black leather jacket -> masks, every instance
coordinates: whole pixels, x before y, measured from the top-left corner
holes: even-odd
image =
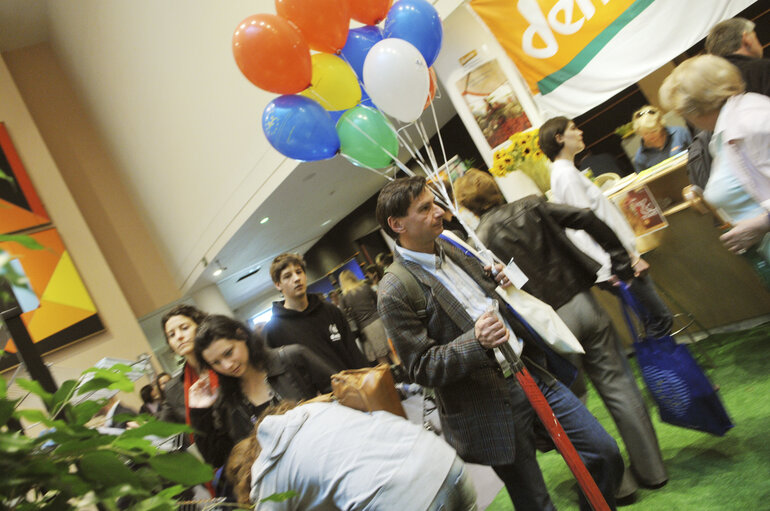
[[[565,304],[577,294],[590,288],[594,284],[599,264],[572,244],[566,235],[564,228],[581,229],[589,233],[611,257],[613,273],[624,280],[629,280],[634,276],[628,254],[614,232],[589,209],[582,209],[562,204],[553,204],[533,195],[496,207],[483,214],[476,231],[482,242],[506,263],[512,258],[530,280],[521,288],[556,309]]]
[[[211,408],[190,408],[191,424],[195,430],[195,443],[206,462],[216,467],[223,465],[234,445],[252,433],[254,422],[251,411],[240,393],[232,396],[221,395]],[[266,357],[265,366],[268,381],[278,400],[286,399],[297,401],[313,398],[320,393],[331,392],[330,376],[336,372],[326,361],[304,346],[295,344],[274,349],[266,348]]]

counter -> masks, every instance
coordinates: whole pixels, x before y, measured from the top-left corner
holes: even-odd
[[[650,273],[656,284],[672,297],[680,306],[660,294],[675,314],[689,310],[705,328],[718,327],[745,320],[770,315],[770,292],[764,287],[748,262],[743,258],[727,251],[719,241],[719,231],[711,214],[699,214],[682,196],[682,187],[689,185],[686,168],[686,153],[682,153],[638,174],[626,178],[605,193],[611,199],[629,190],[646,185],[655,197],[669,225],[662,229],[638,239],[638,246],[644,258],[651,266]],[[612,294],[594,289],[600,302],[611,314],[613,322],[627,343],[630,339],[617,300]],[[694,324],[689,331],[697,331]]]

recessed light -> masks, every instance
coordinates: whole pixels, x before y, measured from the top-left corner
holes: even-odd
[[[327,220],[321,224],[321,226],[325,226],[329,224],[333,220],[329,219]]]
[[[260,224],[264,224],[268,222],[269,221],[269,217],[264,217],[264,218],[260,220]]]

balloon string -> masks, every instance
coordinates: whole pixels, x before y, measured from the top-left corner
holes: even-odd
[[[402,130],[395,130],[396,135],[399,140],[401,144],[410,154],[410,155],[422,169],[426,175],[430,175],[429,171],[426,167],[424,161],[420,152],[417,148],[417,146],[412,143],[411,137],[408,136],[408,131],[404,128],[402,128],[407,135],[406,138],[410,139],[408,144],[400,132]]]

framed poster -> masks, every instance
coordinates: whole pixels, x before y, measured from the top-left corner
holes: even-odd
[[[455,86],[474,118],[489,146],[493,149],[507,141],[509,137],[515,133],[526,130],[532,126],[530,121],[515,93],[513,87],[501,68],[497,59],[492,59],[471,69],[455,82]]]
[[[21,318],[32,340],[42,355],[102,331],[104,327],[97,313],[96,308],[56,229],[51,228],[21,237],[23,242],[10,241],[0,242],[0,253],[6,258],[17,259],[28,279],[30,287],[39,302],[39,308],[21,313]],[[6,354],[0,360],[0,371],[17,364],[15,347],[12,341],[5,345]]]
[[[663,213],[652,194],[647,186],[629,190],[616,196],[612,199],[627,219],[637,237],[643,236],[667,227],[668,223]]]
[[[14,147],[4,123],[0,123],[0,234],[6,234],[44,225],[51,222],[26,172],[21,160]]]

